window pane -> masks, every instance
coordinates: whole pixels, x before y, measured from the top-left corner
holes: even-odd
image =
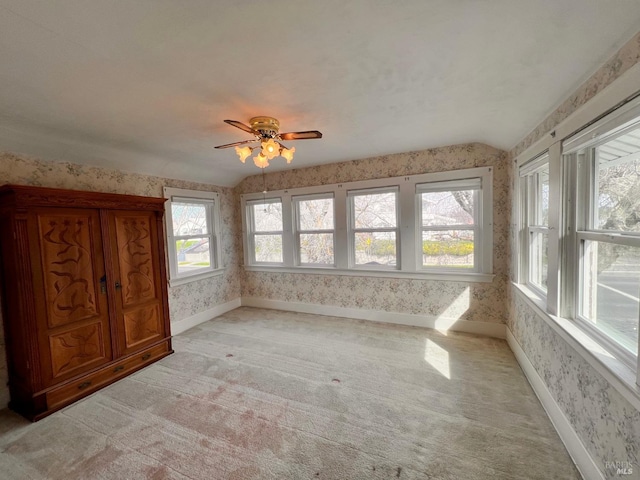
[[[202,204],[181,202],[172,202],[171,207],[173,230],[174,236],[208,234],[209,232],[207,221],[207,206]]]
[[[321,234],[300,234],[300,260],[301,264],[309,264],[334,265],[334,237],[332,233],[325,233]]]
[[[548,234],[539,232],[530,232],[530,253],[529,278],[530,282],[545,291],[547,291],[548,266]]]
[[[325,198],[323,199],[302,200],[297,203],[298,207],[299,227],[300,230],[334,230],[334,198]]]
[[[445,231],[422,231],[422,264],[426,267],[439,267],[470,268],[474,267],[474,230],[449,230]]]
[[[548,164],[544,169],[537,174],[538,202],[537,209],[538,207],[538,218],[534,220],[536,225],[548,226],[549,200],[549,169]]]
[[[464,190],[462,191],[426,192],[421,194],[422,216],[422,226],[428,226],[459,225],[473,225],[474,221],[474,190]]]
[[[254,227],[254,232],[283,231],[282,202],[268,202],[270,203],[258,204],[252,204],[251,207],[253,209]]]
[[[640,247],[624,246],[601,242],[584,241],[583,273],[583,299],[581,307],[581,314],[590,321],[600,330],[636,355],[638,351],[638,329],[640,313],[639,305],[640,289]]]
[[[194,270],[211,267],[210,248],[210,243],[209,238],[182,240],[176,241],[177,267],[178,274],[184,274]]]
[[[357,232],[355,235],[355,261],[356,265],[377,265],[396,266],[396,232]]]
[[[631,132],[627,133],[596,148],[596,178],[598,190],[596,218],[594,224],[597,229],[640,232],[640,128]]]
[[[385,193],[353,195],[354,215],[354,224],[355,228],[395,228],[397,223],[396,216],[396,192],[387,192]]]
[[[255,235],[255,262],[283,263],[282,234],[278,234],[276,235]]]

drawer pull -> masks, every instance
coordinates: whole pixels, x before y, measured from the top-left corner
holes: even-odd
[[[113,371],[115,373],[116,373],[123,370],[125,368],[124,365],[120,365],[116,367],[115,367]]]
[[[87,381],[78,385],[78,389],[84,389],[90,386],[91,385],[91,381]]]
[[[148,353],[144,355],[143,354],[142,359],[143,361],[148,360],[150,357],[151,359],[151,353]]]

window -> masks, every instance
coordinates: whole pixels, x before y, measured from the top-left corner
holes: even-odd
[[[470,169],[402,177],[389,178],[242,195],[242,210],[244,229],[245,268],[249,270],[302,272],[326,274],[369,276],[385,276],[446,279],[476,282],[492,281],[492,206],[492,167],[480,167]]]
[[[549,255],[549,157],[547,153],[522,166],[520,170],[523,212],[523,252],[525,256],[524,264],[526,268],[524,275],[526,283],[544,296],[547,292],[548,285]]]
[[[251,246],[252,263],[269,264],[282,264],[284,260],[283,257],[283,216],[282,201],[278,198],[251,202],[249,205],[249,242]]]
[[[579,252],[577,291],[575,298],[577,319],[622,348],[634,357],[638,356],[638,333],[640,312],[640,117],[621,129],[616,128],[599,136],[597,141],[589,141],[566,159],[576,164],[575,175],[578,182],[578,195],[585,199],[576,209],[577,229],[575,236],[576,251]]]
[[[420,266],[425,269],[442,270],[446,269],[455,270],[465,269],[475,270],[478,263],[476,256],[482,249],[475,246],[481,238],[478,216],[481,209],[480,187],[481,183],[479,178],[456,181],[428,183],[416,185],[420,226],[419,250],[420,254]]]
[[[398,225],[397,198],[398,192],[397,188],[359,191],[352,191],[348,192],[350,217],[349,230],[349,246],[352,253],[351,265],[359,267],[370,266],[396,268],[398,264],[397,259],[397,249],[399,237]]]
[[[559,141],[551,136],[540,144],[545,152],[520,165],[518,182],[520,205],[518,216],[520,228],[518,282],[527,286],[523,292],[550,315],[548,321],[574,340],[590,355],[584,358],[599,366],[604,365],[622,387],[619,391],[636,399],[640,376],[639,337],[640,333],[640,95],[636,95],[622,105],[581,128],[576,122],[585,119],[584,113],[555,127],[557,132],[578,132]],[[600,104],[595,111],[599,112],[603,108]]]
[[[169,274],[172,284],[180,283],[210,275],[222,269],[220,263],[219,218],[218,193],[195,191],[171,188],[165,187],[164,192],[167,199],[166,208],[169,267]]]
[[[335,266],[335,237],[334,204],[333,194],[321,194],[319,195],[312,195],[293,197],[294,207],[296,214],[296,240],[297,264],[310,266]]]

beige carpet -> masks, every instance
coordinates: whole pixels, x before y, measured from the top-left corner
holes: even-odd
[[[174,338],[175,354],[33,425],[6,410],[0,413],[0,478],[13,479],[359,479],[574,479],[580,476],[504,341],[461,334],[319,316],[242,307]]]

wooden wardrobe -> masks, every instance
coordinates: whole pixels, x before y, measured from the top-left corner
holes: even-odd
[[[11,398],[9,407],[32,420],[37,420],[171,353],[171,347],[163,232],[164,199],[44,188],[6,185],[0,188],[0,237],[2,302]]]

